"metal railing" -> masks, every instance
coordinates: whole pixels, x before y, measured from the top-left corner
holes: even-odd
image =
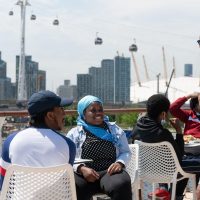
[[[137,113],[144,112],[147,110],[144,108],[121,108],[119,109],[104,109],[105,114],[115,114],[126,113],[130,113],[134,112]],[[27,111],[28,110],[21,110],[17,111],[0,111],[0,117],[5,116],[27,116],[29,115]],[[75,115],[77,114],[77,110],[65,110],[66,115]]]

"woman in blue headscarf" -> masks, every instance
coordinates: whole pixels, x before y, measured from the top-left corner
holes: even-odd
[[[95,96],[87,95],[78,102],[78,110],[77,127],[71,129],[66,136],[73,140],[77,147],[81,148],[81,158],[86,159],[92,159],[92,162],[76,164],[74,165],[77,196],[77,200],[88,200],[96,193],[102,192],[107,194],[113,200],[119,200],[123,199],[130,200],[132,199],[131,182],[129,175],[124,169],[130,159],[131,155],[126,136],[123,130],[114,123],[109,122],[108,117],[104,115],[103,104],[101,100]]]

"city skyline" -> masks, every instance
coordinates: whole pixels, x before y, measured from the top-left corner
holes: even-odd
[[[163,1],[153,0],[149,1],[145,0],[124,0],[123,2],[118,0],[112,0],[108,2],[103,0],[96,0],[92,2],[87,1],[69,2],[58,0],[52,1],[42,0],[30,0],[31,6],[27,8],[26,27],[26,55],[32,55],[33,59],[40,63],[43,70],[47,71],[47,89],[56,90],[58,86],[62,84],[64,79],[70,79],[72,84],[76,84],[76,74],[81,73],[86,73],[91,66],[100,67],[100,63],[102,59],[112,59],[116,56],[118,51],[120,55],[124,54],[125,57],[131,57],[128,47],[134,42],[135,37],[138,48],[138,52],[134,54],[139,67],[140,74],[144,74],[142,55],[146,57],[147,66],[151,79],[155,79],[156,74],[160,73],[163,77],[162,45],[165,47],[166,58],[168,69],[168,78],[172,69],[172,57],[175,57],[177,72],[177,76],[183,76],[184,64],[189,63],[193,64],[194,68],[194,75],[199,77],[200,54],[200,50],[196,41],[199,37],[200,26],[198,22],[200,15],[198,8],[200,4],[197,0],[175,0]],[[9,0],[0,5],[0,18],[1,24],[0,43],[2,54],[2,59],[7,62],[7,76],[11,78],[13,83],[15,80],[15,56],[19,55],[20,47],[20,11],[19,7],[14,5],[17,1]],[[96,31],[103,40],[103,44],[100,46],[94,45],[94,40],[96,36]],[[52,22],[57,16],[61,25],[53,27]],[[31,13],[36,14],[37,18],[35,22],[29,20]],[[136,80],[133,70],[131,73],[131,81]],[[8,13],[12,8],[14,15],[9,17]]]

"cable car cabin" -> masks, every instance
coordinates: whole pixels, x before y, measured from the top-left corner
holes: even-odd
[[[200,39],[198,40],[197,41],[197,42],[200,48]]]
[[[137,51],[138,49],[136,45],[134,44],[133,44],[129,47],[129,51]]]
[[[101,45],[103,42],[104,41],[100,38],[98,36],[95,40],[95,45]]]
[[[9,11],[9,15],[13,15],[14,14],[13,11]]]
[[[53,21],[53,25],[59,25],[59,21],[60,20],[56,19]]]
[[[36,15],[32,14],[30,19],[32,20],[36,20]]]

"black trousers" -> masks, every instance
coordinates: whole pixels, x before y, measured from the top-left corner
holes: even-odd
[[[196,174],[196,184],[197,186],[199,181],[200,175],[200,155],[196,155],[188,154],[189,155],[185,155],[182,160],[182,166],[183,170],[189,173],[193,173]],[[189,179],[184,179],[180,181],[179,181],[177,185],[177,194],[180,195],[184,190],[187,184],[188,180]]]
[[[121,199],[127,200],[131,200],[132,198],[131,181],[130,177],[126,171],[122,170],[121,172],[117,173],[114,174],[110,176],[106,171],[102,171],[98,172],[100,175],[100,179],[97,181],[93,183],[89,182],[86,181],[82,175],[75,173],[75,180],[77,196],[77,200],[90,200],[92,196],[94,194],[102,192],[108,195],[113,200],[123,200]]]

